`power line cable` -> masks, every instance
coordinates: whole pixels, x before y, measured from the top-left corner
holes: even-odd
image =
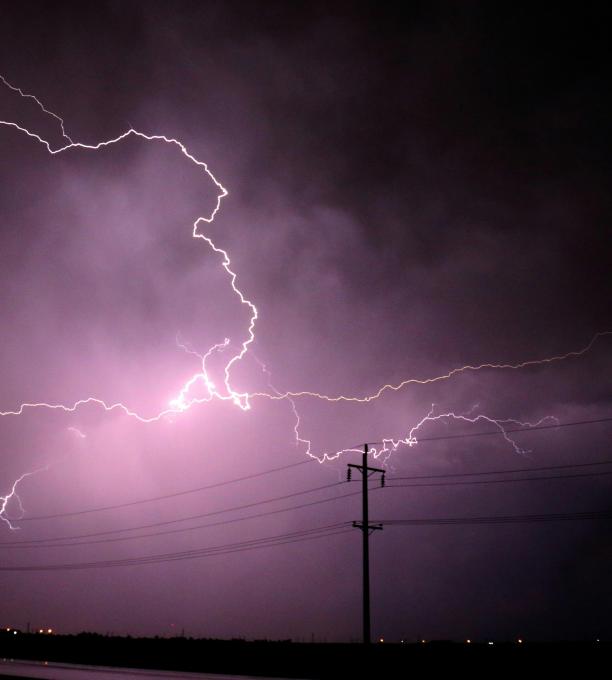
[[[308,489],[249,503],[181,518],[177,518],[148,524],[96,532],[50,538],[32,539],[28,541],[14,542],[8,545],[15,546],[21,543],[37,544],[48,543],[55,541],[64,541],[93,538],[134,531],[155,528],[192,520],[205,518],[239,510],[252,508],[261,505],[288,499],[303,495],[344,485],[344,482],[334,482],[334,483]],[[7,547],[8,544],[0,544],[1,547]]]
[[[319,527],[227,544],[185,551],[148,555],[132,558],[89,562],[43,565],[30,565],[0,566],[1,572],[56,571],[133,566],[137,566],[187,560],[219,555],[223,555],[266,547],[274,547],[292,543],[338,535],[352,532],[347,521]],[[388,526],[463,525],[520,524],[559,521],[594,520],[612,520],[612,512],[608,511],[590,512],[521,515],[434,518],[396,519],[376,520],[376,523]]]
[[[54,548],[113,543],[166,535],[171,535],[208,528],[216,527],[283,513],[298,509],[315,506],[353,496],[361,495],[361,491],[358,491],[279,509],[211,523],[138,535],[63,543],[55,542],[68,539],[59,538],[41,539],[30,541],[23,541],[8,543],[0,543],[0,548]]]
[[[35,548],[39,547],[48,548],[69,547],[130,541],[136,539],[155,537],[165,535],[172,535],[197,530],[216,527],[283,513],[307,507],[315,506],[353,496],[360,495],[361,492],[353,492],[328,498],[237,518],[224,520],[217,522],[130,536],[80,541],[75,540],[71,537],[62,537],[5,543],[0,543],[1,548]],[[612,475],[612,470],[603,472],[581,473],[570,475],[540,476],[514,479],[454,481],[429,483],[405,484],[386,484],[386,488],[404,488],[471,485],[483,485],[503,483],[565,479],[605,475]],[[85,538],[94,537],[99,534],[79,535],[77,538]],[[62,540],[71,541],[67,543],[57,542]],[[412,479],[410,478],[390,478],[393,479]],[[380,488],[376,485],[372,490]]]
[[[21,518],[8,518],[12,521],[33,521],[53,519],[82,515],[134,506],[183,496],[217,488],[244,481],[250,480],[281,471],[283,471],[310,463],[315,462],[316,458],[310,458],[306,460],[284,466],[273,468],[248,475],[203,486],[176,492],[169,494],[126,502],[123,503],[55,514],[34,516]]]
[[[447,481],[435,482],[428,482],[401,484],[386,484],[387,488],[407,488],[432,487],[466,486],[524,482],[549,480],[557,480],[607,476],[612,475],[612,471],[605,471],[559,475],[546,475],[527,477],[480,480]],[[389,478],[391,480],[400,478]]]
[[[324,526],[228,544],[213,546],[186,551],[148,555],[133,558],[88,562],[42,565],[30,565],[0,566],[1,572],[54,571],[131,566],[136,566],[186,560],[218,555],[223,555],[266,547],[271,547],[352,532],[348,521]]]
[[[568,464],[522,468],[482,471],[459,473],[440,473],[428,475],[424,475],[388,477],[389,480],[408,481],[448,478],[483,476],[502,474],[507,474],[569,469],[595,466],[612,465],[612,459],[607,460]]]
[[[491,524],[517,524],[562,521],[593,520],[612,520],[612,511],[597,511],[595,512],[559,513],[547,514],[517,515],[458,517],[434,518],[394,519],[376,520],[376,523],[386,526],[414,526]]]
[[[99,539],[99,537],[157,527],[184,521],[192,520],[256,506],[342,485],[340,482],[296,493],[212,512],[145,525],[91,533],[0,543],[2,548],[67,547],[109,543],[174,534],[225,525],[282,513],[317,505],[357,495],[361,492],[354,492],[280,509],[217,522],[131,536]],[[468,473],[456,473],[407,477],[390,477],[388,481],[415,480],[419,483],[411,484],[386,484],[387,488],[404,488],[498,484],[502,483],[582,478],[587,477],[611,475],[612,471],[540,476],[512,479],[449,481],[423,483],[418,480],[461,477],[570,468],[610,464],[612,461],[595,461],[595,462],[542,467]]]
[[[129,507],[170,499],[209,490],[252,479],[319,461],[314,457],[295,463],[266,470],[237,478],[163,495],[116,504],[60,513],[19,518],[7,518],[11,521],[19,521],[24,522],[46,520],[77,516]],[[529,428],[506,429],[505,433],[527,432],[601,423],[612,422],[612,417],[605,418],[558,423],[551,425],[542,425]],[[452,435],[445,435],[429,437],[419,437],[418,442],[457,439],[485,436],[499,435],[502,431],[498,430],[472,433],[463,433]],[[604,462],[597,462],[592,465],[606,464]],[[384,442],[372,442],[373,446]],[[473,473],[477,474],[488,474],[486,473]]]

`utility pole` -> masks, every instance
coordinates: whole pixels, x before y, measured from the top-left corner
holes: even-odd
[[[382,473],[381,484],[384,487],[385,477],[385,470],[368,466],[367,462],[368,450],[368,444],[365,443],[362,461],[362,465],[348,464],[347,477],[347,481],[351,481],[351,471],[353,468],[359,470],[362,476],[362,522],[353,522],[353,527],[358,528],[362,531],[363,537],[363,643],[368,646],[371,641],[370,612],[370,590],[369,567],[369,536],[371,531],[378,530],[382,530],[382,525],[369,525],[369,518],[368,495],[368,480],[371,475],[375,473]]]

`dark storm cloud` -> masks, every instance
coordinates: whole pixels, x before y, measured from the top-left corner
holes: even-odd
[[[231,191],[216,221],[205,230],[231,254],[240,285],[260,309],[254,352],[270,369],[277,388],[363,395],[408,377],[428,378],[467,363],[520,361],[582,348],[596,332],[610,327],[608,50],[604,14],[466,3],[413,5],[403,13],[371,4],[111,3],[89,8],[34,3],[7,11],[2,33],[0,73],[64,117],[72,138],[92,143],[134,128],[179,138]],[[227,336],[239,343],[247,320],[210,250],[190,238],[192,221],[211,210],[215,187],[174,153],[134,140],[95,156],[81,152],[50,159],[37,144],[3,127],[1,200],[3,355],[0,409],[42,397],[65,402],[93,392],[152,410],[164,405],[197,364],[173,346],[177,330],[200,352]],[[586,636],[605,633],[606,589],[588,622],[582,617],[602,576],[595,562],[608,559],[603,529],[566,523],[537,526],[389,528],[374,543],[373,586],[375,629],[387,637]],[[59,628],[164,633],[176,622],[193,634],[355,637],[358,633],[358,536],[236,555],[129,571],[81,572],[68,583],[62,575],[11,575],[7,625],[42,619]],[[50,471],[23,482],[25,509],[34,516],[155,496],[299,460],[289,405],[256,401],[248,414],[216,402],[150,428],[87,407],[73,416],[31,412],[23,419],[1,420],[3,487],[24,470],[51,462]],[[584,420],[606,415],[610,406],[610,341],[603,339],[581,360],[520,373],[486,372],[386,396],[368,407],[299,402],[304,433],[319,451],[406,432],[436,404],[437,412],[478,410],[497,418]],[[603,478],[376,492],[372,508],[380,518],[606,510],[610,492]],[[425,474],[550,465],[604,458],[606,430],[604,425],[521,435],[520,444],[533,452],[523,459],[499,438],[426,442],[391,459],[393,474]],[[25,524],[18,537],[68,535],[155,522],[323,484],[343,474],[344,461],[215,492],[78,520]],[[23,564],[115,558],[224,543],[229,533],[218,529],[102,546],[9,552],[2,563]],[[234,527],[230,541],[358,517],[358,498]],[[2,106],[50,136],[49,121],[3,90]],[[256,363],[235,370],[235,383],[248,390],[266,387]],[[488,428],[428,424],[424,436]],[[560,590],[576,593],[565,608],[558,603]]]

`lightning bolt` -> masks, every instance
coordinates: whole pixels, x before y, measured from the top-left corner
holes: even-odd
[[[209,215],[197,217],[192,227],[192,238],[203,241],[221,260],[221,266],[226,272],[233,292],[242,306],[248,310],[249,320],[243,340],[230,350],[231,343],[228,338],[212,346],[203,354],[190,348],[177,337],[177,347],[196,357],[200,365],[198,370],[183,384],[164,409],[152,414],[140,413],[121,402],[108,402],[93,396],[84,397],[71,403],[25,402],[14,408],[0,411],[0,417],[19,416],[32,409],[44,409],[72,413],[89,403],[98,406],[107,412],[120,412],[143,423],[150,423],[185,412],[195,405],[209,402],[215,399],[229,402],[244,411],[251,409],[253,400],[262,399],[288,402],[293,411],[295,444],[303,447],[306,454],[322,463],[361,448],[352,447],[314,455],[311,442],[300,433],[301,419],[296,403],[298,399],[308,398],[330,403],[346,402],[360,404],[371,403],[389,392],[399,392],[413,385],[426,385],[449,380],[462,374],[488,370],[513,371],[535,366],[543,366],[584,356],[600,338],[612,335],[612,331],[603,331],[595,334],[585,347],[562,354],[514,363],[486,363],[456,367],[443,374],[424,378],[409,378],[396,383],[384,384],[373,393],[359,396],[338,394],[327,394],[310,391],[279,391],[272,385],[269,370],[259,361],[260,365],[268,377],[269,391],[240,392],[231,385],[231,373],[236,364],[243,360],[255,339],[255,327],[259,316],[257,307],[239,288],[228,252],[218,246],[200,228],[213,222],[228,191],[213,174],[206,163],[198,159],[177,139],[159,134],[147,134],[131,127],[125,132],[113,138],[93,144],[76,142],[68,135],[62,118],[46,108],[38,98],[13,85],[0,75],[1,84],[25,99],[32,100],[44,114],[53,118],[60,126],[63,144],[54,149],[49,141],[14,121],[0,120],[0,125],[13,129],[45,147],[48,153],[53,156],[78,149],[94,152],[118,144],[131,137],[138,138],[146,142],[164,144],[174,147],[190,162],[199,168],[213,183],[217,190],[215,203]],[[504,426],[509,423],[531,428],[534,423],[503,419],[495,419],[482,414],[473,415],[448,412],[435,414],[433,408],[400,439],[386,438],[371,451],[375,457],[387,458],[402,445],[412,447],[418,443],[417,433],[428,422],[457,420],[472,424],[483,421],[493,424],[518,455],[527,453],[506,433]],[[224,365],[222,386],[217,385],[208,374],[207,365],[212,356],[228,351],[232,352]],[[10,495],[0,497],[1,505],[0,518],[14,529],[4,515],[7,505],[12,498],[22,503],[15,489],[26,476],[36,473],[26,473],[14,482]],[[534,424],[539,424],[552,417],[548,416]]]
[[[221,265],[229,277],[231,287],[241,304],[249,309],[249,322],[246,337],[235,354],[227,362],[224,369],[224,395],[218,390],[208,376],[205,366],[206,360],[215,351],[227,347],[229,340],[212,347],[202,359],[202,371],[195,374],[181,387],[177,396],[170,400],[168,407],[152,415],[143,415],[120,402],[109,403],[104,400],[91,396],[76,401],[71,404],[40,402],[25,402],[13,410],[0,411],[0,416],[22,415],[26,410],[43,408],[71,412],[87,404],[95,404],[107,411],[121,411],[126,415],[148,424],[164,417],[185,411],[193,405],[209,401],[213,398],[230,401],[243,410],[250,409],[249,393],[235,391],[231,385],[231,368],[244,357],[255,338],[255,325],[259,311],[237,286],[237,275],[231,266],[231,261],[227,251],[217,246],[210,237],[200,231],[201,224],[213,222],[228,192],[213,174],[206,163],[193,156],[179,140],[163,135],[150,135],[132,128],[114,138],[94,144],[75,142],[66,134],[63,118],[48,110],[34,95],[27,94],[0,76],[3,84],[23,97],[33,99],[42,111],[59,122],[63,137],[69,143],[54,149],[49,142],[36,133],[12,121],[0,120],[0,125],[12,128],[42,144],[52,156],[76,149],[95,151],[120,143],[130,137],[136,137],[146,141],[164,143],[175,147],[192,163],[201,168],[218,189],[215,204],[209,216],[199,216],[193,224],[192,238],[204,240],[214,253],[221,256]],[[189,397],[190,388],[203,381],[209,393],[203,397]]]
[[[371,450],[375,458],[383,456],[385,460],[402,445],[412,447],[418,444],[417,432],[428,422],[447,421],[460,421],[471,424],[486,422],[497,428],[505,441],[512,446],[515,452],[520,455],[525,455],[532,452],[528,449],[524,449],[517,444],[515,440],[510,437],[504,426],[512,425],[527,429],[539,426],[547,422],[553,422],[558,423],[558,419],[553,416],[546,416],[534,422],[522,421],[511,419],[495,419],[480,413],[472,417],[468,414],[457,414],[451,411],[434,415],[435,405],[432,405],[430,411],[415,425],[411,428],[406,437],[398,439],[384,438],[380,445],[373,445]]]
[[[0,495],[0,519],[13,531],[17,531],[19,527],[14,526],[11,521],[6,515],[9,505],[12,501],[16,501],[19,507],[21,518],[25,513],[21,499],[17,491],[18,485],[27,477],[31,476],[48,469],[47,467],[24,473],[13,482],[10,492],[5,496]]]
[[[590,351],[598,340],[605,337],[612,336],[612,331],[602,331],[596,333],[584,347],[578,350],[573,350],[563,354],[543,358],[526,360],[512,364],[508,363],[484,363],[476,365],[466,365],[455,368],[443,374],[425,378],[410,378],[395,384],[385,384],[369,395],[359,396],[335,395],[329,395],[311,391],[288,391],[275,395],[264,393],[253,393],[251,397],[264,397],[270,399],[276,399],[308,397],[333,403],[342,402],[367,403],[377,400],[387,391],[398,392],[411,385],[427,385],[448,380],[463,373],[483,371],[487,369],[494,370],[509,370],[513,371],[536,366],[542,366],[581,357]]]
[[[301,417],[297,409],[296,401],[289,396],[285,398],[289,403],[294,419],[294,423],[293,428],[295,443],[297,447],[303,444],[305,455],[316,458],[311,452],[312,446],[311,440],[303,437],[300,432],[301,422]],[[280,395],[279,391],[275,387],[272,382],[272,376],[271,372],[267,367],[256,355],[252,354],[252,358],[257,362],[264,373],[266,374],[268,384],[274,395]]]
[[[25,93],[22,89],[13,85],[6,80],[5,77],[0,74],[0,81],[8,88],[14,92],[18,93],[23,98],[33,100],[42,112],[58,121],[62,132],[62,137],[72,145],[73,141],[66,133],[64,126],[64,121],[57,115],[51,111],[47,110],[40,100],[34,95]]]

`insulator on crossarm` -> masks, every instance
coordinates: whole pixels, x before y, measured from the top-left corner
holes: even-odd
[[[347,468],[347,482],[350,482],[351,480],[351,467]]]

